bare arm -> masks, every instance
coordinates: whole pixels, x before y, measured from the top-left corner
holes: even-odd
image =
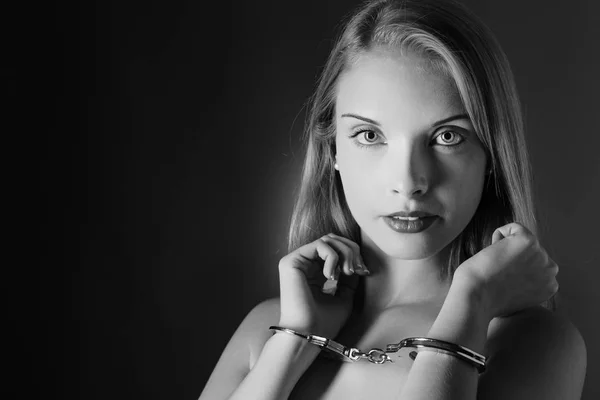
[[[309,344],[303,339],[289,335],[281,334],[275,334],[267,341],[256,363],[249,373],[228,399],[235,400],[246,400],[250,399],[273,400],[287,399],[298,380],[316,357],[319,351],[317,347]]]
[[[289,335],[280,334],[272,336],[266,327],[276,324],[279,319],[279,299],[270,299],[256,306],[241,323],[223,352],[201,395],[199,400],[243,399],[248,400],[259,399],[263,400],[287,398],[298,380],[318,354],[319,348],[309,344],[300,338]]]
[[[287,398],[302,375],[315,359],[320,350],[299,337],[284,334],[272,335],[266,328],[271,325],[280,325],[302,332],[333,336],[340,330],[350,314],[358,275],[367,273],[352,255],[352,251],[345,242],[326,235],[291,252],[280,260],[279,265],[281,298],[264,302],[251,311],[235,333],[220,359],[201,396],[201,400],[235,399],[252,400],[277,400]],[[336,296],[324,294],[322,290],[325,279],[338,279]],[[358,246],[352,242],[357,251]]]
[[[411,368],[399,400],[489,400],[504,399],[551,400],[578,399],[581,394],[586,365],[584,344],[576,328],[550,313],[531,313],[531,305],[548,298],[557,288],[555,278],[557,267],[548,258],[534,239],[517,224],[503,226],[505,240],[488,247],[461,265],[456,273],[446,300],[427,336],[459,344],[489,356],[487,372],[480,376],[474,367],[449,355],[421,351]],[[253,310],[240,326],[229,343],[202,394],[201,399],[285,399],[320,350],[292,335],[272,335],[264,328],[277,323],[280,315],[276,300],[261,304]],[[322,295],[319,299],[329,299],[332,303],[316,304],[303,274],[281,262],[282,294],[288,296],[288,320],[293,322],[284,326],[312,333],[311,324],[298,322],[298,316],[317,317],[321,331],[333,331],[344,320],[339,313],[346,310],[353,292],[350,287],[338,297]],[[316,241],[299,249],[298,253],[304,252],[309,255],[281,260],[295,261],[308,259],[324,242]],[[333,245],[340,254],[349,251],[341,238]],[[494,318],[492,325],[498,327],[488,336],[490,321],[493,317],[512,314],[512,317]],[[318,255],[332,261],[332,252]],[[325,270],[325,276],[331,276],[332,270]],[[332,249],[321,247],[322,254]],[[331,312],[337,304],[338,314]],[[351,246],[357,252],[359,246]]]
[[[493,233],[492,244],[459,266],[445,302],[429,333],[431,337],[456,343],[481,353],[488,339],[488,328],[493,321],[488,347],[488,370],[480,377],[475,368],[451,356],[430,352],[421,352],[414,363],[401,396],[402,400],[436,399],[489,400],[503,399],[520,400],[567,400],[580,398],[586,369],[586,351],[584,342],[574,326],[554,314],[533,306],[557,292],[558,286],[555,277],[559,268],[550,258],[534,236],[524,227],[516,223],[510,223],[499,228]],[[494,318],[507,315],[511,317]]]
[[[480,377],[478,388],[478,398],[486,400],[514,399],[519,400],[531,399],[568,400],[580,399],[585,377],[587,360],[585,343],[577,329],[564,317],[540,307],[534,307],[510,317],[497,319],[495,326],[488,337],[488,345],[493,350],[487,372]]]
[[[399,399],[406,400],[418,400],[423,399],[434,400],[470,400],[476,398],[478,375],[476,368],[450,355],[428,351],[421,351],[416,358],[407,378],[406,383]],[[488,322],[478,306],[479,299],[473,294],[462,292],[460,288],[453,285],[441,310],[436,320],[428,333],[427,337],[438,339],[462,345],[481,354],[483,353],[486,338]]]
[[[420,352],[411,369],[400,400],[449,400],[453,399],[470,400],[571,400],[580,399],[584,381],[586,365],[586,351],[584,342],[576,328],[567,320],[540,307],[528,309],[509,317],[495,319],[490,326],[489,337],[487,320],[480,311],[479,300],[476,296],[453,296],[449,293],[448,299],[427,336],[460,344],[481,353],[487,353],[488,359],[486,372],[479,375],[476,369],[465,362],[445,354],[430,352]]]

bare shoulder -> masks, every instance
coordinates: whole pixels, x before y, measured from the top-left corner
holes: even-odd
[[[522,343],[534,349],[553,349],[551,359],[556,360],[556,356],[562,352],[569,353],[568,362],[578,364],[585,362],[586,349],[584,341],[579,331],[566,316],[546,309],[542,307],[533,307],[505,318],[496,318],[490,325],[490,329],[488,333],[488,350],[492,356],[509,348],[514,348]]]
[[[480,377],[479,398],[486,400],[499,398],[524,399],[580,399],[587,363],[586,346],[581,334],[567,317],[540,307],[533,307],[510,316],[494,319],[490,325],[487,344],[488,370]]]

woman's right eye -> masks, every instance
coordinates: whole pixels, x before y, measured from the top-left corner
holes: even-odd
[[[371,147],[378,144],[382,144],[385,142],[378,142],[380,135],[376,132],[372,130],[367,129],[363,129],[355,132],[350,137],[355,139],[355,143],[360,147]]]

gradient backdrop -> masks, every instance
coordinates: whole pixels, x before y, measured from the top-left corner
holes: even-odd
[[[36,308],[41,318],[34,331],[18,327],[14,331],[29,342],[15,369],[30,380],[15,393],[88,399],[197,399],[227,341],[243,317],[258,302],[278,294],[277,263],[286,253],[286,235],[302,158],[300,142],[306,102],[328,53],[340,19],[358,3],[354,1],[236,1],[219,5],[198,1],[150,1],[100,1],[85,5],[57,5],[46,17],[53,27],[37,35],[42,67],[35,76],[48,94],[49,124],[40,134],[39,147],[41,265],[35,272],[39,285]],[[560,266],[562,305],[583,335],[588,348],[588,372],[583,399],[600,398],[600,325],[598,318],[600,268],[598,218],[600,171],[598,105],[600,60],[598,3],[592,0],[554,1],[465,1],[495,32],[511,61],[524,106],[535,177],[543,244]]]

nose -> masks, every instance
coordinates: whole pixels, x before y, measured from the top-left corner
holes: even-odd
[[[395,196],[400,195],[407,198],[418,197],[422,196],[429,190],[430,180],[431,163],[425,150],[415,143],[411,145],[406,144],[395,149],[390,149],[386,155],[386,160],[384,168],[386,169],[388,178],[388,193]]]

